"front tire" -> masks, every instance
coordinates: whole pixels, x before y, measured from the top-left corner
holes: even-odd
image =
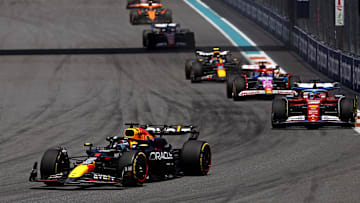
[[[53,149],[48,149],[44,154],[41,160],[40,169],[41,178],[46,180],[49,176],[57,174],[63,172],[68,169],[70,168],[70,162],[67,153],[63,153],[61,149],[55,149],[51,148]],[[62,186],[63,184],[64,183],[54,182],[44,182],[46,185],[51,186]]]
[[[211,151],[210,146],[207,142],[203,141],[191,140],[186,142],[183,146],[181,153],[181,159],[182,169],[186,176],[187,175],[207,175],[210,169],[211,165]]]
[[[346,122],[353,123],[355,122],[355,118],[357,109],[357,103],[356,98],[355,98],[351,96],[346,96],[345,98],[341,99],[340,104],[340,118],[341,120]]]
[[[285,121],[287,117],[286,105],[287,105],[285,100],[281,97],[283,96],[276,96],[273,101],[272,104],[272,115],[271,113],[272,119],[271,117],[272,123],[272,127],[275,128],[282,128],[286,127],[285,124],[279,123]]]
[[[245,78],[241,77],[236,77],[233,81],[232,89],[233,95],[233,100],[235,101],[239,101],[244,99],[244,97],[243,96],[239,96],[240,92],[246,89],[246,83]]]
[[[185,74],[186,80],[190,80],[192,66],[193,60],[189,59],[188,58],[185,62]]]
[[[122,179],[122,185],[126,187],[142,186],[146,179],[148,172],[148,166],[146,156],[143,152],[140,152],[135,150],[133,151],[125,152],[119,160],[118,169],[119,172]]]
[[[192,67],[190,77],[192,83],[196,83],[201,82],[201,77],[203,73],[201,64],[197,62],[193,62],[192,65]]]

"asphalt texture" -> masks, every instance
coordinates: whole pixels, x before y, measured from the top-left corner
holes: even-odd
[[[360,183],[360,137],[353,129],[327,128],[316,130],[307,130],[303,128],[293,128],[278,130],[272,129],[270,123],[271,100],[250,100],[237,103],[225,97],[225,83],[208,83],[192,84],[184,78],[184,60],[193,57],[192,53],[173,50],[146,53],[142,46],[142,30],[150,26],[131,26],[124,1],[114,0],[69,0],[55,1],[33,0],[8,0],[0,2],[0,49],[103,49],[114,48],[124,50],[118,54],[74,55],[38,55],[0,56],[0,202],[205,202],[357,202],[360,198],[358,190]],[[81,155],[85,153],[84,142],[91,142],[95,145],[106,145],[106,136],[121,135],[124,128],[124,122],[134,122],[164,124],[193,124],[199,126],[201,140],[206,140],[211,144],[213,155],[212,167],[208,176],[196,177],[184,177],[146,184],[142,187],[133,188],[113,187],[94,187],[90,188],[70,187],[57,188],[46,187],[41,183],[29,183],[28,178],[33,162],[39,160],[46,149],[60,145],[68,147],[70,155]],[[267,53],[288,72],[300,75],[304,79],[327,78],[309,67],[279,42],[250,21],[219,0],[204,0],[207,4],[243,31],[260,46],[267,48]],[[168,0],[163,3],[173,10],[174,21],[196,32],[196,42],[198,47],[231,46],[228,40],[198,14],[180,0]],[[175,148],[180,146],[186,138],[168,138]]]

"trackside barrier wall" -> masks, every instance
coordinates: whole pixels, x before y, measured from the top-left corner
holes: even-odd
[[[244,15],[263,27],[281,41],[287,44],[314,68],[323,73],[335,81],[340,82],[348,87],[360,92],[360,58],[355,58],[328,47],[316,40],[298,27],[292,27],[289,21],[271,10],[259,4],[252,0],[222,0],[234,7]]]

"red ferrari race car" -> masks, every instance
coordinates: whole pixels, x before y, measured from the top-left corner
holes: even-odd
[[[296,94],[296,91],[290,88],[300,81],[300,77],[292,74],[286,74],[281,71],[279,66],[271,64],[272,65],[267,65],[263,63],[259,65],[242,65],[240,74],[230,75],[227,79],[226,85],[227,97],[232,98],[236,101],[245,99],[248,96],[257,96],[261,95],[265,96],[282,95],[292,95]]]
[[[346,127],[355,127],[355,118],[357,111],[357,98],[353,95],[349,96],[339,95],[332,95],[329,91],[341,88],[337,83],[325,83],[313,82],[311,83],[298,83],[292,89],[298,91],[297,95],[278,96],[273,100],[272,107],[272,115],[271,119],[273,128],[282,128],[295,125],[299,126],[304,126],[308,128],[317,128],[324,126],[336,125]]]
[[[140,3],[131,5],[130,8],[134,8],[130,11],[130,23],[133,25],[149,24],[164,23],[171,23],[172,21],[172,14],[171,10],[166,8],[162,8],[162,4],[160,3],[154,3],[151,1],[147,2],[149,3]]]

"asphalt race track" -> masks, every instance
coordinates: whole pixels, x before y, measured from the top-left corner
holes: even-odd
[[[360,198],[360,136],[352,129],[328,128],[317,130],[307,130],[303,128],[293,128],[282,130],[271,130],[270,120],[271,100],[255,100],[236,102],[226,99],[224,83],[208,83],[192,84],[184,79],[184,60],[193,57],[193,53],[184,51],[153,51],[148,53],[142,49],[142,30],[149,26],[131,26],[124,0],[65,0],[57,1],[35,0],[0,0],[0,49],[119,49],[118,54],[66,55],[28,55],[0,56],[0,202],[205,202],[357,202]],[[50,188],[40,183],[28,183],[28,176],[34,161],[39,160],[46,149],[60,145],[67,146],[72,156],[86,153],[82,143],[90,141],[97,145],[105,144],[105,137],[113,135],[121,135],[124,128],[123,124],[130,121],[158,124],[194,124],[200,127],[200,138],[210,142],[213,152],[213,164],[208,177],[184,177],[161,182],[147,183],[141,188],[103,187],[82,188],[76,187]],[[304,79],[325,78],[319,73],[313,71],[281,44],[260,28],[218,0],[204,0],[218,13],[229,20],[262,47],[266,47],[267,53],[287,71],[300,75]],[[172,9],[175,21],[196,32],[196,41],[198,47],[231,46],[228,40],[181,0],[164,0],[164,5]],[[171,139],[174,146],[181,146],[185,139],[181,137]]]

